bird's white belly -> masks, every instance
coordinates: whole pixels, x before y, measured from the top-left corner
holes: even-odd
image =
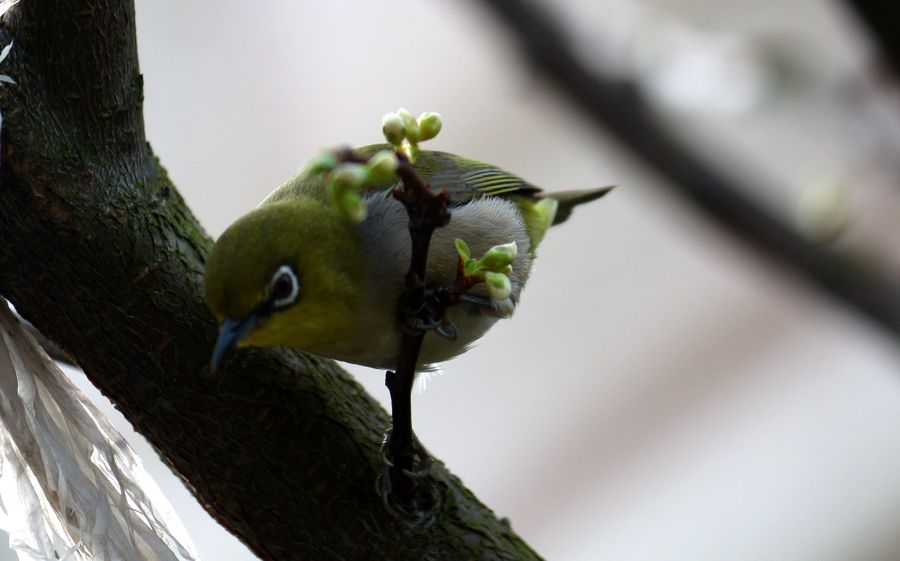
[[[455,339],[447,339],[434,332],[427,332],[419,356],[420,369],[451,359],[464,352],[483,335],[501,317],[469,304],[463,304],[451,309],[450,316],[459,333]],[[374,368],[395,369],[398,363],[402,332],[397,321],[398,316],[395,312],[390,319],[394,322],[385,328],[386,322],[373,322],[361,327],[361,334],[355,340],[353,344],[330,353],[333,358]]]

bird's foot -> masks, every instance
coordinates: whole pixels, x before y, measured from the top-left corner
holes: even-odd
[[[458,336],[458,331],[450,316],[449,309],[459,303],[464,296],[453,287],[435,286],[426,286],[424,290],[424,300],[421,306],[414,308],[405,304],[401,308],[402,314],[405,319],[406,326],[411,334],[422,332],[433,331],[444,339],[455,340]]]
[[[425,483],[433,464],[431,456],[415,435],[406,444],[397,442],[390,427],[385,433],[380,452],[381,468],[376,481],[376,489],[387,511],[395,516],[421,522],[427,519],[434,511],[435,499]]]
[[[445,310],[441,323],[435,328],[435,333],[444,338],[449,340],[454,341],[458,338],[458,329],[450,317],[449,310]]]
[[[391,470],[398,469],[407,477],[419,480],[427,477],[433,464],[431,456],[416,436],[412,434],[410,441],[404,444],[395,442],[392,428],[388,428],[385,432],[380,452],[381,464]],[[407,463],[409,467],[402,465]]]
[[[490,297],[465,293],[461,295],[461,301],[470,304],[474,305],[480,308],[488,309],[489,310],[494,308],[494,301]]]

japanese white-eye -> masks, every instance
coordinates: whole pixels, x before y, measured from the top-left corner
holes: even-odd
[[[382,369],[396,368],[401,338],[401,323],[398,308],[410,262],[410,238],[405,207],[391,196],[391,188],[400,183],[396,178],[372,186],[364,193],[365,219],[355,224],[329,206],[323,175],[303,171],[270,194],[258,208],[236,221],[220,236],[207,262],[204,287],[206,302],[221,326],[212,361],[215,370],[234,347],[286,345],[331,358]],[[455,281],[459,256],[455,239],[465,240],[473,255],[482,255],[492,247],[515,242],[519,252],[508,275],[507,297],[464,303],[449,310],[459,335],[454,341],[428,332],[420,354],[420,368],[460,355],[498,320],[512,314],[530,272],[536,247],[549,227],[567,220],[574,206],[602,197],[609,189],[548,193],[492,165],[437,151],[420,151],[414,165],[418,175],[434,189],[446,188],[450,194],[452,218],[447,226],[435,229],[428,259],[427,283],[448,286]],[[389,146],[375,145],[353,151],[366,158]],[[486,297],[489,287],[479,283],[471,292]]]

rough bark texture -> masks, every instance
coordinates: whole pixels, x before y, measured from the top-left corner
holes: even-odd
[[[24,0],[9,12],[0,34],[1,44],[16,43],[2,70],[19,83],[0,89],[4,136],[0,181],[0,293],[11,300],[23,316],[67,351],[174,469],[209,512],[265,559],[390,560],[538,559],[537,555],[438,463],[432,477],[441,507],[429,525],[411,525],[387,515],[374,489],[381,435],[388,422],[386,414],[348,375],[328,361],[289,352],[244,352],[222,377],[210,377],[208,364],[216,328],[201,298],[203,263],[212,243],[185,205],[145,140],[142,113],[142,82],[136,54],[134,10],[131,0]]]

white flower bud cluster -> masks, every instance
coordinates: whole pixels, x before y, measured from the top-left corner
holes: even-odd
[[[404,152],[413,163],[419,152],[418,144],[436,137],[442,127],[442,121],[440,115],[434,112],[424,112],[417,118],[406,109],[402,108],[395,112],[386,114],[382,120],[382,130],[387,142],[393,146],[395,150]]]
[[[361,194],[366,185],[383,184],[396,178],[398,163],[396,152],[403,152],[413,164],[419,152],[418,143],[434,138],[441,131],[442,123],[440,115],[434,112],[424,112],[417,118],[403,107],[396,112],[386,114],[382,120],[382,132],[393,150],[384,150],[377,153],[365,164],[340,162],[337,154],[333,152],[326,152],[315,158],[307,165],[305,172],[312,175],[327,174],[326,192],[330,206],[348,220],[358,223],[366,218],[366,207]]]

